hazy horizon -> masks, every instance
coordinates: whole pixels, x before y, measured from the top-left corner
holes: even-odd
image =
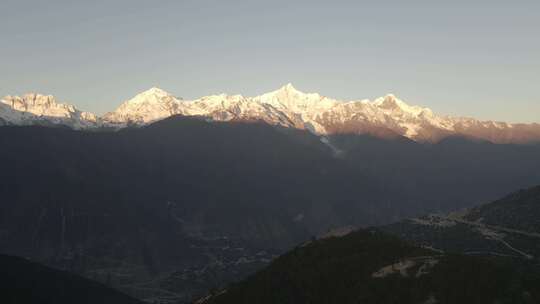
[[[463,1],[442,4],[414,1],[405,3],[385,1],[381,3],[347,2],[333,3],[306,1],[264,3],[249,1],[161,1],[157,3],[138,1],[100,1],[73,3],[69,1],[8,1],[0,3],[4,16],[0,20],[0,32],[4,40],[0,62],[2,67],[0,95],[19,95],[29,92],[55,95],[59,101],[72,104],[82,110],[101,114],[114,109],[122,102],[154,85],[187,100],[207,95],[223,93],[254,96],[274,90],[291,81],[297,89],[343,100],[372,99],[392,93],[409,104],[428,107],[438,114],[473,117],[485,120],[516,122],[540,122],[540,93],[537,86],[540,81],[540,42],[536,37],[540,22],[536,17],[540,3],[525,0],[519,4],[499,1],[477,1],[473,4]]]

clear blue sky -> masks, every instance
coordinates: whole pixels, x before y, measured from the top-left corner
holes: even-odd
[[[304,91],[316,91],[324,95],[344,99],[374,98],[392,92],[409,103],[427,106],[439,113],[518,122],[540,122],[540,1],[251,1],[217,0],[140,1],[136,0],[48,1],[1,0],[0,5],[0,95],[19,94],[31,91],[55,95],[62,101],[72,103],[81,109],[101,113],[114,109],[120,102],[152,86],[157,86],[186,99],[223,92],[252,96],[275,89],[289,81]]]

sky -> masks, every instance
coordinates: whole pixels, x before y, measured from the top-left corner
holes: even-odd
[[[0,95],[18,95],[30,92],[55,95],[60,101],[73,104],[79,109],[103,114],[116,108],[120,103],[155,85],[186,100],[206,95],[224,93],[254,96],[274,90],[290,82],[299,90],[345,100],[370,99],[392,93],[410,104],[429,107],[437,113],[513,122],[540,122],[540,1],[414,1],[292,1],[179,0],[175,1],[104,0],[83,1],[52,0],[45,1],[1,0],[0,8]]]

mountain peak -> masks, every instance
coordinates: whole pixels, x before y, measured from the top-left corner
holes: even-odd
[[[58,103],[56,99],[53,95],[46,95],[35,93],[27,93],[21,96],[14,96],[8,95],[1,99],[1,103],[8,105],[13,109],[19,111],[32,113],[38,115],[44,115],[55,114],[52,116],[61,115],[67,115],[67,112],[74,112],[78,111],[75,107],[69,104]]]
[[[149,89],[138,94],[137,96],[141,95],[142,96],[170,96],[171,94],[160,88],[156,87],[153,87]]]
[[[379,98],[374,101],[374,104],[378,107],[385,110],[394,111],[399,111],[411,114],[416,116],[420,114],[426,110],[431,112],[429,109],[417,106],[411,106],[400,99],[393,94],[388,94],[383,97]]]
[[[386,95],[375,100],[375,104],[380,107],[383,108],[392,108],[399,107],[402,105],[406,105],[406,103],[402,101],[393,94],[392,95],[391,93]]]
[[[146,93],[157,94],[169,94],[169,93],[158,87],[155,87],[155,86],[145,91]]]
[[[138,94],[134,97],[126,101],[118,107],[115,111],[107,113],[104,117],[106,121],[114,123],[126,123],[130,122],[135,123],[148,123],[174,115],[177,111],[179,100],[169,93],[157,87],[153,87]]]
[[[138,94],[132,98],[125,102],[125,104],[131,104],[152,103],[160,103],[166,100],[174,99],[174,96],[167,92],[157,87],[153,87],[149,89]]]
[[[22,97],[16,96],[12,96],[8,95],[1,99],[6,103],[9,103],[13,107],[25,107],[25,108],[38,106],[43,107],[49,107],[54,106],[57,104],[54,96],[50,95],[45,95],[34,93],[26,93]]]
[[[288,83],[282,87],[283,89],[288,90],[296,90],[296,89],[293,85],[293,84],[289,82],[290,83]]]
[[[389,93],[385,95],[385,98],[391,100],[396,100],[398,99],[396,95],[392,93]]]
[[[304,94],[304,93],[298,90],[294,87],[292,83],[287,83],[287,84],[283,86],[275,92],[284,92],[290,94]]]
[[[96,127],[98,118],[94,114],[87,112],[83,112],[77,109],[73,106],[69,104],[58,103],[55,97],[51,95],[45,95],[34,93],[28,93],[21,96],[12,96],[8,95],[0,100],[0,120],[15,125],[26,125],[39,124],[47,121],[52,123],[65,125],[77,129],[91,128]]]

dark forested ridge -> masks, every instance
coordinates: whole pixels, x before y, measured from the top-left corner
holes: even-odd
[[[540,186],[521,190],[513,193],[497,201],[474,208],[466,215],[466,219],[472,221],[480,221],[485,224],[490,225],[503,226],[511,229],[515,229],[527,232],[540,233]]]
[[[59,128],[31,127],[0,127],[0,158],[2,162],[0,173],[0,252],[24,256],[104,282],[140,298],[164,297],[185,300],[248,274],[268,263],[275,255],[332,227],[377,225],[433,211],[450,210],[483,202],[515,189],[540,183],[540,146],[498,145],[455,138],[431,145],[416,143],[404,138],[386,140],[365,136],[340,135],[329,138],[330,145],[323,143],[319,137],[303,131],[271,127],[262,123],[217,123],[194,118],[173,117],[145,127],[127,129],[116,132],[82,132]]]
[[[538,303],[540,299],[540,273],[531,270],[530,265],[500,258],[482,258],[453,254],[449,255],[411,245],[397,238],[373,229],[356,231],[341,238],[331,238],[314,241],[298,247],[277,259],[263,270],[243,281],[198,301],[197,303],[235,304],[248,303],[292,303],[296,304],[309,303],[315,304],[320,303],[447,303]]]
[[[517,191],[498,200],[472,208],[446,214],[434,214],[406,220],[382,227],[381,228],[402,238],[419,244],[450,252],[457,252],[475,255],[506,256],[519,259],[523,259],[540,262],[540,186]]]
[[[0,297],[0,302],[6,304],[71,304],[75,303],[88,304],[135,304],[142,303],[102,284],[89,280],[67,272],[52,269],[18,257],[0,255],[0,284],[1,288]]]

